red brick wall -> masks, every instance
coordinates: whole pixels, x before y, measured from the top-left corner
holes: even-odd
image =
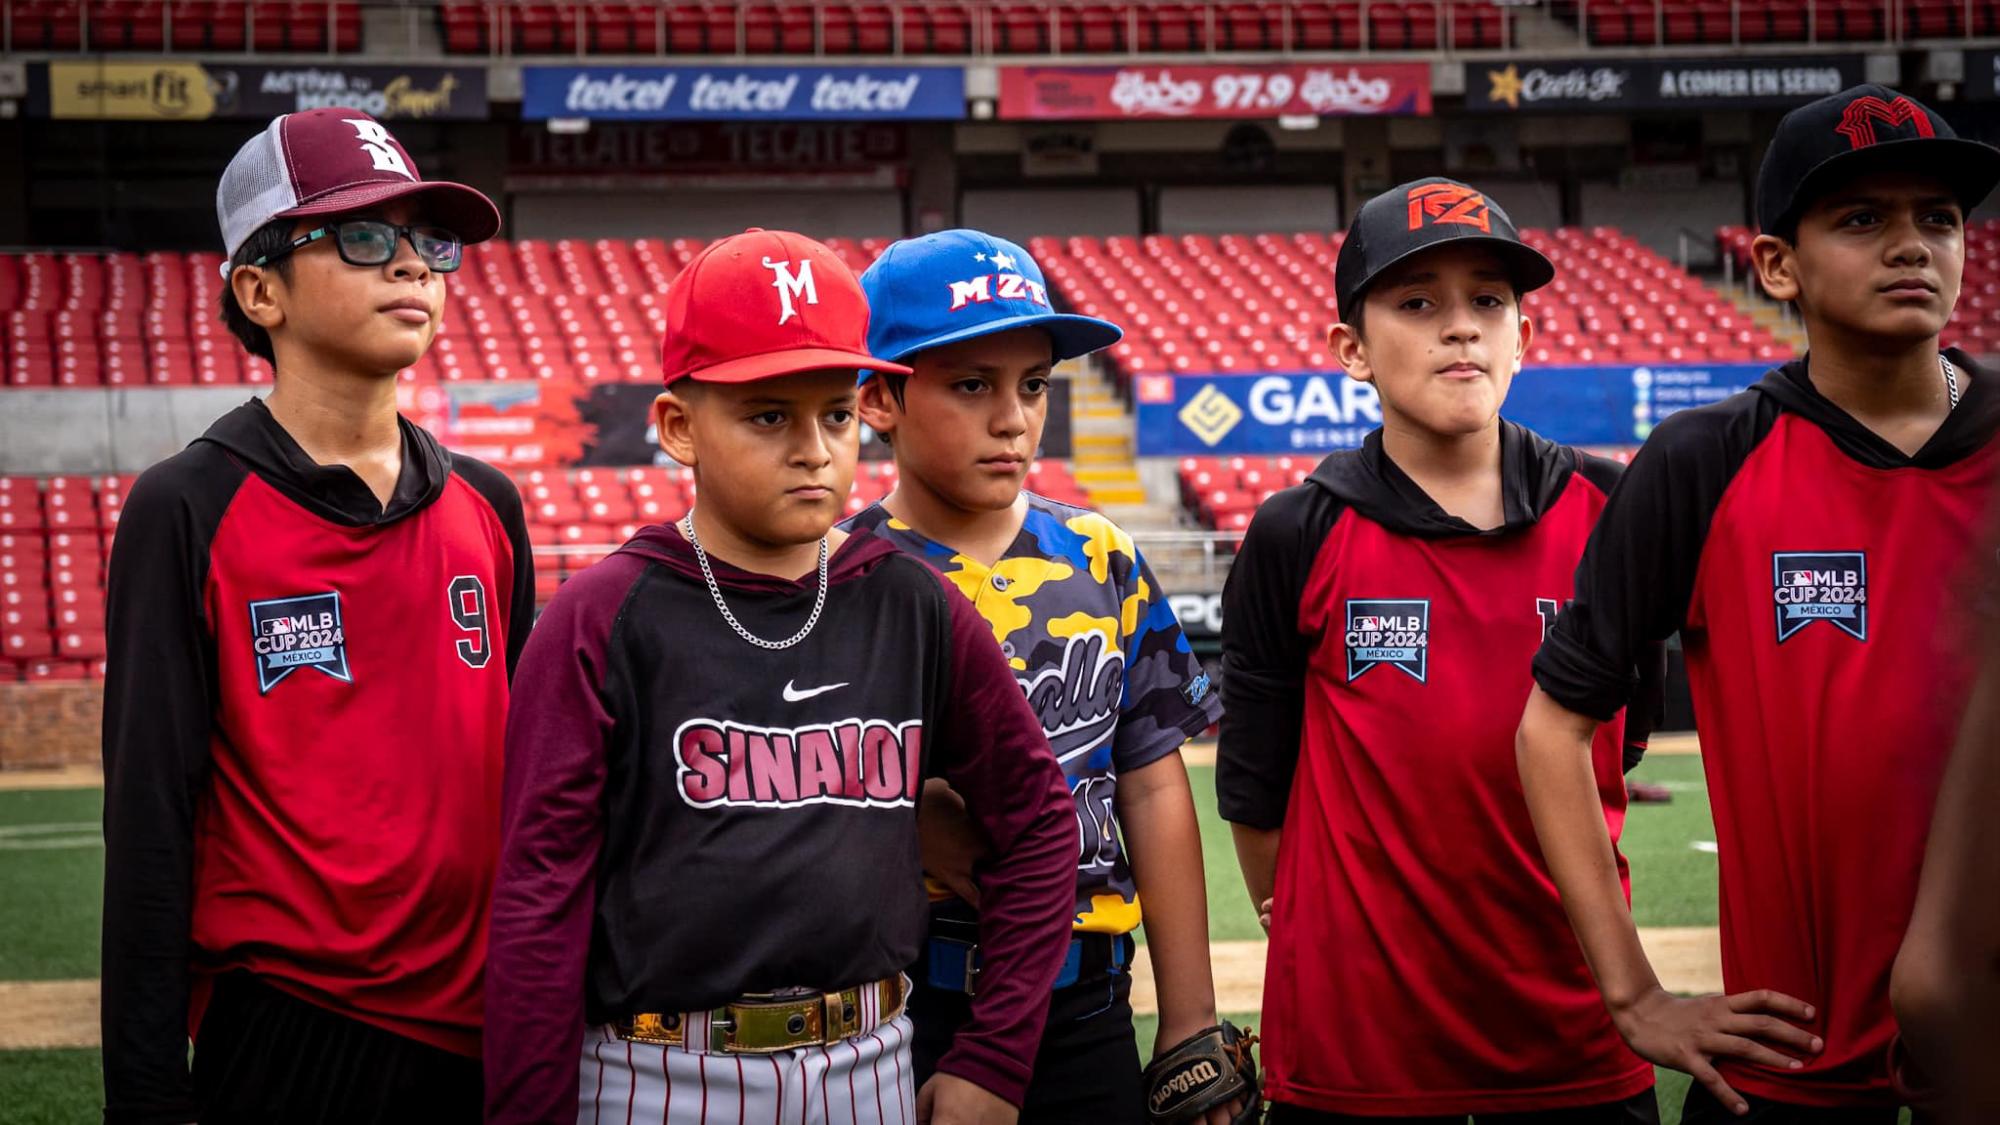
[[[101,740],[102,685],[90,682],[53,682],[45,683],[0,683],[0,770],[46,768],[69,765],[94,765],[100,762]]]

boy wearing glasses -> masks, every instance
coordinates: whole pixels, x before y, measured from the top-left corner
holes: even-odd
[[[510,674],[533,614],[532,566],[519,496],[502,473],[444,448],[396,412],[395,381],[432,343],[464,242],[492,238],[500,222],[492,202],[465,185],[423,181],[408,153],[377,121],[350,109],[324,109],[282,116],[240,150],[219,184],[218,211],[228,255],[222,317],[247,350],[273,363],[278,377],[268,400],[251,399],[134,483],[110,565],[104,731],[106,874],[103,944],[103,1051],[107,1122],[477,1121],[481,1105],[481,973],[497,844],[502,741]]]

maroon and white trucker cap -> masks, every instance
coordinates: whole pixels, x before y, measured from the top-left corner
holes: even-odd
[[[217,194],[217,211],[228,260],[255,231],[275,219],[338,214],[367,209],[401,198],[421,196],[429,220],[455,233],[465,243],[481,242],[497,234],[502,220],[493,202],[476,189],[453,182],[424,181],[409,154],[382,124],[358,109],[322,108],[282,115],[241,147],[222,175]]]

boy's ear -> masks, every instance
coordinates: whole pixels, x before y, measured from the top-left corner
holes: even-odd
[[[692,434],[693,426],[692,410],[689,398],[668,390],[658,395],[652,404],[651,415],[660,448],[677,462],[691,468],[696,466],[698,461]]]
[[[268,332],[283,324],[285,316],[278,294],[285,282],[276,270],[242,264],[232,269],[228,282],[239,307],[249,321]]]
[[[1374,379],[1364,341],[1351,325],[1341,322],[1333,325],[1328,331],[1328,344],[1335,360],[1344,370],[1348,377],[1363,383],[1373,383]]]
[[[1523,311],[1519,317],[1519,327],[1517,343],[1514,356],[1513,373],[1518,375],[1524,366],[1525,357],[1531,346],[1535,333],[1535,326],[1532,318]]]
[[[860,386],[857,397],[857,410],[863,421],[876,433],[892,439],[901,410],[888,384],[888,377],[877,373]]]
[[[1750,248],[1753,267],[1766,294],[1777,301],[1792,301],[1798,298],[1800,290],[1796,267],[1796,254],[1794,246],[1785,240],[1769,234],[1760,234],[1753,241]]]

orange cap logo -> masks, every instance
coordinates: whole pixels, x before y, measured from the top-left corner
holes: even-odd
[[[1413,187],[1408,194],[1408,224],[1410,230],[1417,230],[1428,224],[1459,224],[1472,226],[1490,234],[1490,216],[1488,203],[1483,194],[1458,184],[1438,183]]]

